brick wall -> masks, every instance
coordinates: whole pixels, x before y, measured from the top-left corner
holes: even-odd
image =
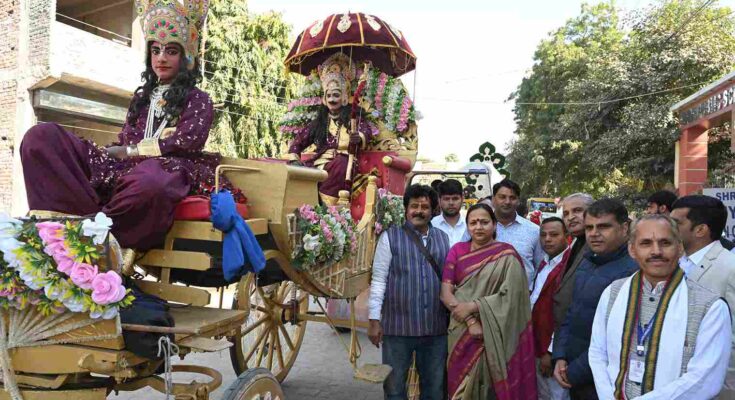
[[[139,83],[139,72],[142,68],[142,61],[138,51],[71,27],[56,21],[57,0],[0,0],[0,212],[5,211],[19,216],[27,211],[25,188],[18,149],[24,134],[37,120],[30,91],[31,87],[43,87],[63,77],[84,82],[98,83],[131,92]],[[127,10],[123,20],[131,20],[132,10]]]
[[[17,115],[16,110],[18,85],[16,75],[18,63],[19,27],[21,13],[20,0],[0,0],[0,78],[0,121],[0,211],[9,212],[12,201],[13,157],[13,140]]]

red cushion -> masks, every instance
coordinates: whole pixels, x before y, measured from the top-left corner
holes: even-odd
[[[174,216],[175,220],[195,221],[209,221],[211,216],[210,199],[208,196],[188,196],[178,204],[174,212]],[[248,209],[246,204],[237,203],[236,206],[238,212],[244,220],[248,218]]]

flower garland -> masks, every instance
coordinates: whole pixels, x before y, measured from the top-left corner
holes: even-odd
[[[392,194],[384,188],[380,188],[378,191],[378,202],[376,208],[376,216],[375,229],[376,235],[380,235],[383,231],[387,231],[391,227],[395,225],[402,226],[405,222],[405,210],[402,196]]]
[[[368,111],[364,114],[369,123],[374,126],[373,120],[382,121],[386,129],[400,136],[407,131],[410,125],[415,124],[419,117],[407,90],[401,80],[381,72],[376,69],[370,69],[365,77],[366,84],[361,106]],[[292,138],[308,129],[309,124],[317,118],[322,102],[323,91],[318,74],[314,71],[306,80],[297,98],[288,104],[287,109],[279,124],[279,130],[288,138]],[[358,88],[358,81],[353,81],[351,87]],[[359,70],[357,76],[362,75]]]
[[[112,319],[119,313],[119,308],[130,306],[134,298],[123,285],[121,277],[114,271],[100,271],[99,263],[112,221],[102,213],[98,213],[94,220],[56,222],[56,221],[37,222],[33,220],[21,221],[0,216],[0,250],[2,257],[0,264],[0,306],[22,309],[32,304],[44,315],[68,311],[89,313],[91,318]]]
[[[281,119],[279,130],[286,136],[291,138],[308,129],[309,123],[318,117],[319,108],[322,104],[322,96],[323,92],[320,79],[316,70],[308,76],[297,97],[297,99],[290,102],[287,107],[287,111]]]
[[[372,115],[382,121],[388,130],[398,134],[406,132],[409,126],[415,123],[417,118],[416,112],[407,90],[400,79],[390,76],[375,69],[369,71],[366,79],[367,85],[364,99],[372,111]]]
[[[341,209],[334,207],[303,205],[296,210],[296,218],[297,228],[302,234],[301,242],[294,247],[292,257],[294,266],[302,270],[309,270],[318,265],[333,265],[356,254],[357,248],[356,226],[347,208]]]

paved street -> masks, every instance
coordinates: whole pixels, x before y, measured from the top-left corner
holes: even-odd
[[[369,400],[382,398],[382,385],[354,380],[347,354],[337,337],[326,324],[314,323],[309,322],[301,350],[291,371],[282,386],[288,400],[316,399],[345,400]],[[235,379],[228,350],[220,353],[191,354],[183,361],[175,360],[175,364],[198,364],[215,368],[223,374],[223,386],[211,396],[212,400],[219,400],[222,393]],[[108,400],[118,400],[165,399],[164,395],[149,389],[109,396]],[[363,346],[363,353],[359,363],[380,363],[380,351],[370,344],[366,335],[361,333],[360,342]],[[193,377],[187,374],[177,374],[176,382],[189,382]],[[349,342],[349,334],[341,334],[345,342]]]

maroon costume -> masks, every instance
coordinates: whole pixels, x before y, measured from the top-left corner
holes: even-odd
[[[172,134],[158,141],[162,157],[137,157],[120,160],[111,157],[107,151],[86,140],[80,139],[53,123],[38,124],[26,133],[20,149],[30,210],[54,211],[77,215],[90,215],[101,211],[113,219],[112,232],[123,247],[145,250],[160,244],[172,224],[175,206],[190,193],[200,193],[203,187],[213,187],[214,171],[220,160],[219,155],[201,152],[207,140],[214,115],[212,102],[206,93],[193,87],[187,94],[184,107]],[[127,122],[118,136],[119,145],[137,144],[143,139],[149,107],[143,107],[134,125]],[[158,126],[163,119],[156,119],[154,126]]]
[[[320,168],[328,172],[328,178],[319,184],[319,191],[322,195],[322,200],[326,202],[336,202],[340,190],[350,190],[349,185],[345,178],[348,166],[349,152],[349,131],[347,126],[330,119],[326,142],[316,146],[316,151],[314,156],[305,162],[307,166]],[[300,132],[295,136],[289,147],[289,152],[293,159],[298,159],[301,153],[315,143],[309,129]],[[363,149],[377,133],[377,129],[366,121],[362,119],[358,125],[358,132],[361,138]],[[356,175],[357,162],[353,162],[353,179]]]

